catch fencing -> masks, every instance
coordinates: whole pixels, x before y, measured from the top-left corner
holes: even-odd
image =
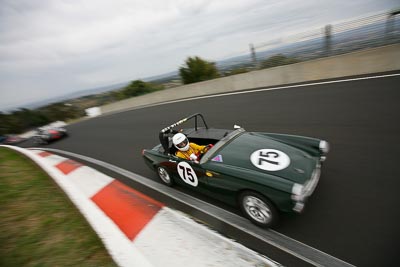
[[[284,36],[278,39],[271,40],[258,44],[250,44],[250,53],[217,62],[218,69],[223,73],[228,73],[234,69],[257,69],[282,65],[342,54],[368,48],[378,47],[391,44],[400,43],[400,7],[399,9],[354,20],[331,25],[327,25],[321,29],[313,30],[294,35]]]

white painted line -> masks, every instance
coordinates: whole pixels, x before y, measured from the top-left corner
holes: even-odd
[[[105,162],[71,152],[54,149],[43,149],[45,150],[63,154],[90,162],[100,166],[111,170],[135,181],[144,184],[148,187],[160,192],[162,186],[162,193],[175,200],[185,203],[185,204],[235,227],[253,236],[262,241],[315,266],[354,267],[355,266],[344,261],[319,250],[272,230],[265,230],[248,223],[244,225],[242,223],[247,220],[237,215],[215,206],[178,191],[168,192],[172,189],[159,184],[158,184],[151,180],[138,175],[121,168]],[[199,205],[195,205],[181,200],[182,195],[183,196],[188,199],[190,199],[209,208],[203,208]],[[231,221],[227,221],[222,216],[228,214],[232,219]],[[219,211],[215,213],[210,212],[211,209]]]
[[[112,182],[114,179],[111,178],[89,167],[85,166],[81,166],[78,171],[74,171],[69,174],[68,177],[76,186],[86,197],[90,198],[96,194],[100,190]]]
[[[42,157],[38,155],[40,157],[47,160],[51,165],[56,165],[66,160],[67,160],[67,159],[58,155],[54,154],[44,157]],[[42,150],[39,150],[36,154],[39,154],[45,151]],[[33,152],[35,153],[36,152],[32,151]]]

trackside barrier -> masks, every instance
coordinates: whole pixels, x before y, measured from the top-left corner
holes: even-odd
[[[30,158],[35,162],[54,179],[80,211],[99,236],[113,259],[120,266],[179,266],[282,266],[267,258],[211,230],[207,227],[196,222],[184,214],[168,208],[162,203],[151,198],[116,180],[78,162],[41,150],[31,150],[13,146],[0,146],[16,150]]]

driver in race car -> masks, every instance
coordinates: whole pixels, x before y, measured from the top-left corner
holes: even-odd
[[[213,145],[204,146],[198,145],[194,143],[189,143],[188,139],[185,135],[181,133],[178,133],[173,136],[172,140],[174,145],[178,150],[175,154],[176,156],[187,160],[198,161],[201,154],[202,154],[208,151],[212,146]]]

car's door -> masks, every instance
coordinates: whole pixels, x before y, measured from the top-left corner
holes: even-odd
[[[220,168],[222,167],[215,164],[204,164],[203,167],[208,178],[206,188],[207,189],[206,194],[211,197],[216,198],[223,202],[235,205],[236,201],[237,193],[244,188],[246,188],[246,184],[245,186],[242,179],[238,179],[230,174],[230,172],[226,172],[224,168]]]

